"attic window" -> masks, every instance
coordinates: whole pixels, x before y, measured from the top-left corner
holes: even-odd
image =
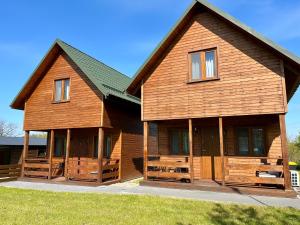
[[[217,65],[216,48],[212,48],[214,49],[208,49],[190,53],[189,56],[189,68],[190,66],[189,73],[189,81],[198,81],[209,80],[218,78],[217,71]]]
[[[69,101],[70,97],[70,80],[69,78],[67,79],[63,79],[55,80],[54,83],[54,102],[56,102],[56,103]]]

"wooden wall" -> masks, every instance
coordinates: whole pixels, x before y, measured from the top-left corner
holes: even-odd
[[[101,96],[99,96],[98,92],[81,73],[77,66],[63,53],[59,55],[50,67],[27,101],[25,106],[24,117],[24,130],[45,130],[54,129],[73,128],[96,127],[100,127],[101,115]],[[52,100],[54,85],[54,79],[70,78],[70,101],[65,103],[54,104]]]
[[[143,170],[143,129],[142,124],[140,120],[140,107],[139,105],[117,99],[111,96],[109,99],[105,99],[104,104],[104,114],[103,127],[113,127],[114,129],[118,129],[122,132],[121,137],[121,180],[126,180],[142,176]]]
[[[280,59],[275,54],[259,44],[248,36],[222,20],[208,12],[199,12],[193,17],[188,25],[178,36],[177,40],[173,43],[154,68],[149,74],[143,85],[143,120],[147,121],[181,118],[215,117],[219,116],[281,113],[285,112],[284,90],[282,83],[282,73],[280,63]],[[219,76],[220,80],[192,83],[187,84],[188,72],[188,52],[212,47],[217,47]]]

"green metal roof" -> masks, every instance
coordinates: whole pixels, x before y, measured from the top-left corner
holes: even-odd
[[[133,96],[126,93],[126,89],[130,83],[131,83],[132,79],[123,74],[116,70],[110,67],[90,56],[77,49],[66,43],[60,40],[55,41],[80,69],[89,79],[101,92],[103,95],[107,96],[112,95],[135,103],[140,104],[139,98]]]
[[[152,57],[157,54],[163,45],[180,24],[185,18],[192,9],[198,4],[203,6],[212,11],[223,18],[246,32],[255,38],[262,42],[290,60],[300,65],[300,58],[295,55],[287,50],[283,48],[271,40],[265,37],[261,34],[257,32],[253,29],[246,25],[241,22],[227,13],[221,10],[207,1],[205,0],[193,0],[191,4],[184,13],[170,30],[167,34],[152,52],[148,58],[147,58],[143,64],[137,71],[133,77],[132,83],[128,86],[128,90],[134,86],[139,85],[137,82],[139,74],[146,68]]]

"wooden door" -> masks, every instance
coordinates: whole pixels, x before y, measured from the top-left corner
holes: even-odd
[[[209,127],[205,128],[201,128],[201,164],[200,173],[201,179],[208,179],[217,180],[221,179],[221,164],[219,146],[219,137],[218,128],[214,127]]]

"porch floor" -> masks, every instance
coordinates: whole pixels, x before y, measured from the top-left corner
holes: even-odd
[[[166,188],[174,188],[179,189],[196,190],[207,191],[218,192],[235,193],[245,195],[271,196],[275,197],[279,197],[296,198],[298,194],[293,190],[287,190],[279,189],[275,187],[262,186],[244,185],[233,183],[228,183],[224,186],[221,185],[221,183],[211,180],[195,180],[194,183],[170,182],[154,180],[148,180],[146,181],[144,180],[140,182],[140,185],[145,186],[157,187]]]

